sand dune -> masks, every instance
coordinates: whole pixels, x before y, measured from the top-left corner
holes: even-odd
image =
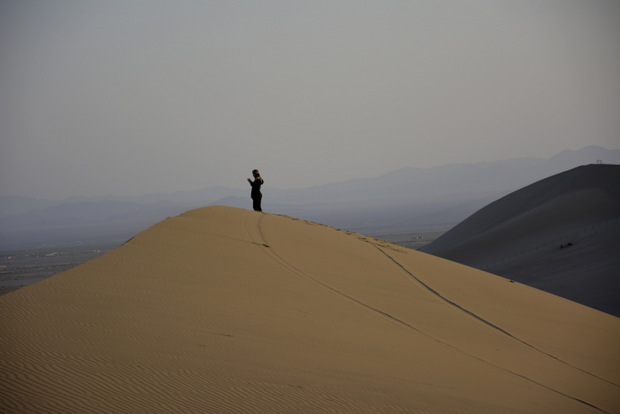
[[[1,326],[0,347],[0,411],[8,413],[26,412],[131,413],[137,412],[274,413],[310,412],[393,413],[574,413],[620,412],[620,319],[531,288],[462,265],[355,234],[287,217],[226,207],[211,207],[192,211],[157,224],[114,251],[43,282],[0,297]]]
[[[620,257],[617,253],[620,238],[620,165],[589,165],[573,169],[537,182],[512,193],[486,206],[422,249],[422,251],[509,278],[615,315],[620,317],[620,277]]]

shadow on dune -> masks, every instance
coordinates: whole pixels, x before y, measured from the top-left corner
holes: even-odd
[[[620,295],[620,257],[617,253],[620,239],[620,165],[589,165],[573,169],[537,182],[512,193],[492,203],[475,213],[433,242],[421,248],[422,251],[509,278],[620,317],[620,303],[617,299]]]

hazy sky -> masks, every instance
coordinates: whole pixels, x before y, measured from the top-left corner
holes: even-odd
[[[566,149],[577,149],[591,144],[620,149],[620,3],[616,0],[373,0],[257,0],[253,1],[61,0],[1,0],[0,5],[0,194],[59,199],[76,195],[138,195],[159,191],[191,190],[216,185],[244,188],[251,170],[259,167],[269,187],[291,188],[377,175],[407,166],[425,167],[455,162],[475,162],[528,156],[547,157]]]

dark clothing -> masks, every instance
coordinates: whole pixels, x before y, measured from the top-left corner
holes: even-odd
[[[262,194],[260,191],[261,186],[264,182],[261,177],[257,177],[254,181],[250,181],[250,185],[252,186],[251,195],[253,202],[253,209],[256,211],[262,211],[261,206]]]
[[[256,196],[252,197],[253,203],[253,207],[254,211],[257,211],[262,212],[261,204],[262,196],[260,193]]]
[[[250,185],[252,186],[251,195],[252,199],[256,197],[254,196],[261,195],[260,189],[262,184],[265,183],[263,179],[259,177],[256,177],[254,181],[250,181]]]

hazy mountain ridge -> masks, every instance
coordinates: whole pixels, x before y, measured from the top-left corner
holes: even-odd
[[[14,215],[22,214],[27,212],[45,208],[55,205],[63,203],[62,201],[56,201],[17,196],[4,196],[0,198],[0,219],[6,217]]]
[[[363,178],[299,189],[286,190],[269,187],[268,181],[263,188],[263,207],[266,211],[298,217],[349,230],[375,235],[433,229],[446,230],[488,203],[521,187],[546,177],[583,164],[594,163],[599,159],[606,163],[620,163],[620,150],[608,150],[594,145],[577,151],[566,150],[548,159],[536,158],[522,158],[473,164],[452,164],[428,168],[409,167],[375,177]],[[0,197],[0,248],[4,249],[44,243],[66,242],[103,237],[127,238],[168,216],[176,215],[193,208],[210,205],[221,205],[250,208],[249,191],[216,186],[194,191],[179,191],[171,193],[155,193],[138,196],[73,197],[63,201],[38,200],[24,197]]]
[[[536,158],[522,158],[473,164],[453,164],[428,168],[411,167],[398,170],[376,177],[353,180],[267,195],[262,202],[272,211],[289,214],[334,226],[374,235],[411,232],[432,228],[446,230],[492,201],[533,182],[581,165],[596,163],[598,159],[605,163],[620,163],[620,150],[608,150],[594,145],[576,151],[566,150],[548,159]]]

